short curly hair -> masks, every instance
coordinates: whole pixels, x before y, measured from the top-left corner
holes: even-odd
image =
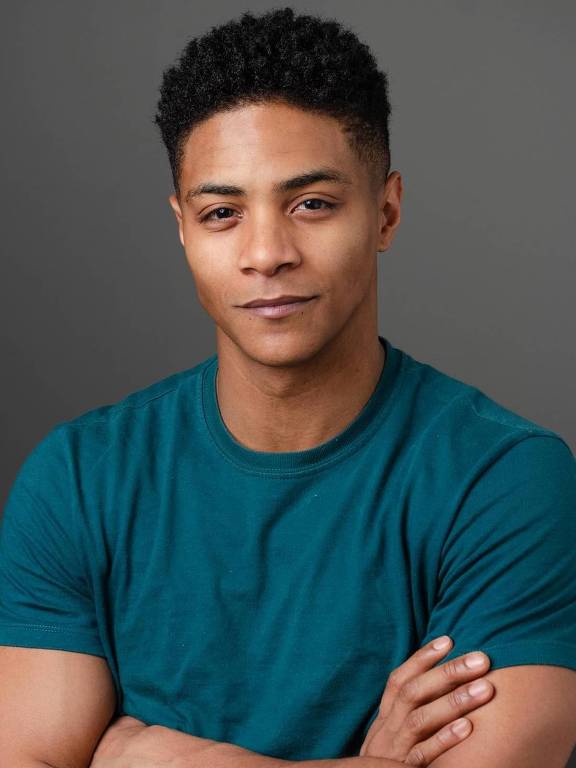
[[[348,136],[349,144],[360,160],[368,164],[372,181],[379,185],[386,180],[390,167],[389,131],[388,126],[390,111],[387,74],[379,70],[369,47],[334,20],[305,14],[296,15],[291,7],[275,8],[256,17],[247,10],[237,19],[212,28],[205,35],[190,40],[175,64],[164,71],[155,120],[167,150],[175,189],[178,196],[183,151],[186,140],[196,125],[219,111],[249,104],[279,101],[313,112],[336,118]]]

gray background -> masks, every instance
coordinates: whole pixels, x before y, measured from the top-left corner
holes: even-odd
[[[234,3],[134,0],[87,2],[18,0],[4,6],[0,17],[2,109],[0,153],[2,251],[0,263],[2,372],[0,500],[2,504],[22,459],[54,424],[118,399],[176,371],[191,367],[215,352],[214,324],[199,304],[167,199],[171,191],[168,162],[152,119],[162,70],[171,64],[189,38],[248,9],[256,11],[284,5],[262,2]],[[292,3],[292,7],[340,20],[370,46],[390,78],[392,167],[404,176],[403,220],[392,248],[380,257],[380,333],[413,356],[478,387],[508,408],[559,432],[576,452],[574,309],[574,200],[576,115],[574,97],[576,6],[568,1],[538,2],[336,2]]]

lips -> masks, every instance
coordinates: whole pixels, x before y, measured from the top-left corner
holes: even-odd
[[[307,301],[314,297],[283,295],[278,297],[269,299],[256,299],[243,305],[244,308],[250,308],[268,306],[278,306],[300,302]]]
[[[307,299],[300,299],[296,301],[290,301],[287,303],[280,303],[257,306],[252,306],[242,307],[253,315],[271,319],[277,319],[286,317],[290,315],[298,315],[303,316],[307,307],[312,304],[316,297],[311,297]]]

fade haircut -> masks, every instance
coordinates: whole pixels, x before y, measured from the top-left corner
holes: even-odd
[[[155,120],[167,150],[176,194],[180,198],[180,179],[184,146],[189,135],[197,124],[222,110],[268,102],[283,102],[317,114],[329,116],[338,120],[353,151],[368,167],[371,181],[376,188],[386,180],[390,167],[389,131],[388,126],[390,111],[387,74],[378,69],[375,59],[368,46],[334,20],[305,14],[296,15],[290,6],[271,10],[257,16],[247,11],[235,20],[213,27],[204,35],[190,40],[174,65],[164,70]]]

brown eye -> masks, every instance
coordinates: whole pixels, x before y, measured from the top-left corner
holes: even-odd
[[[300,203],[297,207],[306,203],[321,203],[329,208],[327,209],[332,209],[336,207],[336,204],[317,198],[311,198],[305,200]],[[309,208],[306,210],[323,210],[320,208]]]
[[[226,211],[234,213],[234,210],[228,207],[221,206],[211,211],[200,219],[203,222],[208,220],[217,221],[222,221],[232,217],[230,216],[224,216],[214,215]],[[311,208],[306,208],[306,210],[322,210],[321,206],[325,206],[329,210],[337,207],[335,203],[331,203],[327,201],[317,198],[310,198],[301,202],[296,208],[295,211],[301,206],[308,203],[314,203],[322,205]]]
[[[202,217],[201,221],[204,221],[209,219],[216,220],[224,220],[220,217],[212,218],[215,213],[222,211],[232,211],[232,209],[227,207],[220,207],[218,208],[213,210],[207,214],[203,217]],[[231,217],[226,216],[225,215],[224,219],[229,218]]]

